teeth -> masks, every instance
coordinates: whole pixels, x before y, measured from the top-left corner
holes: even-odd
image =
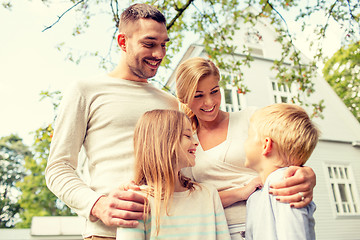
[[[158,61],[154,62],[148,61],[146,61],[147,63],[153,66],[156,66],[158,63]]]
[[[213,110],[215,106],[214,106],[210,109],[201,109],[206,112],[211,112]]]

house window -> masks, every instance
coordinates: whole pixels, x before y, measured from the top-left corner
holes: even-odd
[[[334,207],[337,216],[347,216],[360,215],[360,210],[359,199],[355,183],[352,172],[350,166],[344,165],[326,165],[326,170],[330,186],[331,195],[332,203]]]
[[[224,80],[226,78],[228,82],[225,86],[220,89],[221,93],[222,96],[220,109],[227,112],[237,112],[241,110],[242,108],[246,107],[245,97],[243,93],[239,93],[237,87],[232,86],[233,78],[231,75],[227,74],[222,74]]]
[[[293,91],[291,87],[284,83],[279,83],[277,80],[273,79],[271,81],[271,85],[273,96],[273,103],[293,103]]]

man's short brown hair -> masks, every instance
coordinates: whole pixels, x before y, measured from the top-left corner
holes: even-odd
[[[156,21],[160,23],[164,23],[165,26],[166,24],[166,20],[163,14],[156,8],[150,5],[146,4],[133,4],[123,11],[120,17],[119,26],[119,31],[123,31],[126,25],[130,22],[134,22],[142,18],[145,19],[151,19]]]

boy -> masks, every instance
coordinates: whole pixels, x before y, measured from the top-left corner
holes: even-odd
[[[246,159],[245,166],[253,169],[258,172],[263,184],[263,188],[253,193],[249,198],[247,202],[246,240],[271,239],[302,239],[315,239],[313,214],[316,208],[313,202],[304,208],[296,209],[289,204],[276,201],[276,196],[269,195],[269,189],[272,184],[277,182],[283,180],[283,173],[288,166],[300,166],[304,164],[310,156],[314,149],[318,141],[319,135],[319,131],[311,121],[306,112],[299,106],[288,104],[274,104],[261,109],[255,112],[250,121],[248,138],[245,143]],[[304,200],[303,194],[299,191],[302,200]]]

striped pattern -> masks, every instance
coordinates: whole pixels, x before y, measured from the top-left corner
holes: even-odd
[[[117,239],[137,239],[141,240],[146,239],[184,239],[191,240],[195,239],[220,240],[228,240],[230,237],[228,228],[221,202],[216,189],[207,185],[202,185],[202,188],[197,190],[190,194],[187,192],[175,193],[171,207],[169,216],[162,214],[159,236],[155,236],[156,231],[155,220],[155,216],[151,215],[144,224],[142,220],[137,228],[118,228],[117,233]],[[153,207],[153,198],[150,203]]]

